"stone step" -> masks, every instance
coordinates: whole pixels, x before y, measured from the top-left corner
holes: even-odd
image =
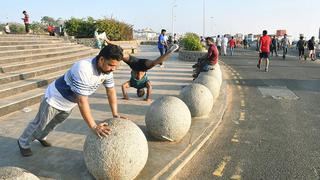
[[[38,59],[22,62],[10,63],[2,64],[0,67],[0,72],[4,73],[9,72],[26,69],[28,68],[39,67],[51,64],[55,64],[63,62],[67,61],[66,60],[66,58],[61,58],[61,56],[56,56],[54,57],[48,58]],[[74,53],[88,51],[86,50],[90,50],[91,49],[87,47],[83,47],[79,48],[78,47],[74,48]],[[73,50],[71,49],[70,49],[68,50]]]
[[[41,53],[54,52],[60,51],[65,49],[69,49],[68,50],[79,48],[84,46],[78,45],[73,45],[73,46],[65,44],[59,44],[59,46],[50,47],[38,48],[34,49],[18,50],[9,50],[1,51],[0,49],[0,57],[12,56],[21,55],[21,54],[26,55]]]
[[[51,64],[39,67],[35,67],[27,69],[20,70],[13,72],[0,74],[0,84],[10,83],[10,82],[22,80],[31,78],[45,74],[48,74],[48,72],[52,72],[59,71],[69,68],[75,61],[86,58],[92,57],[97,55],[98,51],[94,49],[91,49],[84,52],[81,52],[72,54],[65,56],[61,56],[60,58],[64,60],[63,63],[58,63],[53,65]]]
[[[14,37],[0,36],[0,42],[7,41],[43,41],[50,40],[48,41],[53,40],[63,40],[57,37],[49,37],[51,36],[43,37]]]
[[[66,45],[75,45],[75,43],[68,42],[65,42],[61,43],[49,43],[51,44],[45,43],[41,43],[29,45],[12,45],[4,46],[0,46],[0,51],[20,50],[33,49],[43,48],[56,47]]]
[[[40,88],[46,86],[54,80],[61,76],[62,75],[67,71],[65,70],[61,70],[63,71],[59,71],[52,73],[39,76],[25,80],[17,81],[5,84],[0,85],[0,98],[3,98],[15,95],[32,90],[38,88]]]
[[[0,64],[5,64],[17,62],[22,62],[20,63],[27,61],[37,59],[41,59],[60,56],[76,53],[79,52],[86,50],[93,49],[89,47],[83,47],[75,50],[72,49],[70,50],[57,51],[59,52],[42,53],[29,55],[20,55],[12,57],[0,57]]]
[[[15,45],[25,45],[34,44],[38,44],[42,42],[43,43],[60,43],[64,41],[60,39],[47,40],[43,40],[45,41],[38,39],[40,40],[33,40],[21,41],[17,40],[13,41],[4,41],[0,42],[0,46]]]
[[[3,98],[1,98],[0,105],[0,116],[2,116],[16,111],[21,110],[26,107],[33,105],[39,102],[43,96],[45,92],[45,87],[41,88],[39,88],[19,94],[16,95]]]

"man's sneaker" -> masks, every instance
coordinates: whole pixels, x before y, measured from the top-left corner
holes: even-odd
[[[257,64],[257,67],[260,71],[261,66],[260,68],[260,64]]]
[[[20,145],[19,140],[17,140],[18,145],[20,150],[21,155],[25,157],[31,156],[32,154],[32,152],[30,148],[22,148]]]
[[[45,140],[41,140],[37,139],[41,144],[42,146],[46,147],[50,147],[53,145],[51,143]]]
[[[265,72],[268,72],[268,68],[265,68]]]
[[[179,49],[179,46],[177,44],[173,44],[175,45],[172,45],[169,49],[167,53],[171,53]]]

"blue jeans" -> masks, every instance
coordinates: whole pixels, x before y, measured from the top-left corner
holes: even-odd
[[[165,53],[165,48],[158,48],[161,56]]]

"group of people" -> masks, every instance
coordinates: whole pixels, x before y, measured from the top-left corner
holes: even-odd
[[[165,53],[155,60],[144,59],[140,59],[130,55],[124,55],[122,48],[114,44],[106,38],[108,44],[102,48],[97,56],[91,59],[85,59],[77,62],[63,75],[50,84],[47,88],[44,96],[41,102],[37,115],[27,126],[17,141],[22,156],[32,156],[31,143],[35,140],[39,141],[43,147],[50,147],[51,143],[46,140],[46,136],[58,125],[68,118],[75,106],[78,106],[84,120],[92,131],[101,138],[110,134],[111,130],[106,123],[101,123],[97,124],[92,115],[89,104],[88,97],[94,93],[102,83],[106,90],[106,94],[113,117],[127,119],[127,118],[119,113],[117,105],[117,99],[113,74],[122,59],[131,69],[131,79],[122,85],[123,99],[129,99],[126,89],[132,87],[137,88],[137,95],[140,97],[144,95],[144,88],[147,88],[147,92],[146,101],[150,101],[151,97],[151,84],[147,77],[146,72],[155,66],[162,63],[168,59],[172,53],[178,49],[178,45],[171,46]]]
[[[234,48],[236,48],[236,42],[233,36],[232,36],[230,40],[229,40],[227,36],[225,34],[222,38],[219,34],[216,39],[216,44],[219,54],[223,54],[225,57],[227,54],[227,49],[229,46],[231,56],[235,55],[234,54]]]
[[[291,43],[288,38],[286,33],[279,44],[277,39],[274,35],[272,39],[271,38],[271,37],[267,35],[267,31],[265,29],[263,32],[263,36],[259,39],[258,44],[259,58],[257,66],[258,69],[261,69],[261,61],[264,59],[266,63],[265,70],[267,73],[269,69],[269,56],[271,51],[272,56],[274,51],[277,57],[278,55],[277,51],[280,43],[281,48],[282,46],[283,52],[283,59],[285,59],[288,49],[291,45]],[[312,61],[316,61],[315,42],[315,37],[313,36],[312,35],[311,39],[306,42],[303,36],[300,36],[300,40],[297,43],[297,48],[299,52],[299,60],[305,59],[306,61],[307,57],[306,55],[305,57],[305,48],[307,47],[309,51],[309,56]]]
[[[22,19],[24,23],[25,27],[25,31],[27,34],[30,33],[30,29],[29,16],[27,12],[25,11],[22,12],[24,16]],[[6,34],[11,34],[11,31],[9,23],[6,23],[6,24],[3,30]]]
[[[315,41],[315,37],[313,36],[307,41],[305,41],[303,36],[301,36],[299,41],[297,43],[297,47],[299,54],[299,60],[303,60],[302,59],[306,60],[307,58],[307,56],[305,54],[305,48],[307,47],[308,51],[309,49],[309,53],[308,57],[313,61],[317,60],[316,59],[315,45],[316,45]]]

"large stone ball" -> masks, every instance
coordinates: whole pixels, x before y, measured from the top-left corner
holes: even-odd
[[[212,94],[214,102],[215,102],[219,95],[220,91],[220,84],[218,80],[214,77],[207,75],[202,75],[198,77],[194,82],[196,84],[201,84],[205,86],[209,89]]]
[[[170,96],[162,97],[154,101],[149,107],[145,116],[145,121],[148,133],[154,137],[161,140],[172,141],[180,141],[187,133],[190,128],[191,124],[191,114],[187,106],[183,101],[176,97]]]
[[[114,118],[106,121],[111,130],[111,134],[104,138],[100,138],[95,134],[91,131],[87,136],[84,145],[84,159],[87,167],[89,171],[95,178],[100,180],[107,179],[134,179],[140,172],[144,167],[146,163],[148,155],[148,146],[147,141],[144,134],[139,127],[130,120],[126,120]]]
[[[222,74],[219,64],[217,64],[215,65],[213,70],[209,70],[208,72],[201,72],[199,76],[207,75],[210,76],[215,77],[219,82],[221,86],[222,82]]]
[[[39,180],[39,178],[34,175],[26,170],[21,168],[15,167],[6,166],[4,167],[0,167],[0,179],[11,180]]]
[[[181,90],[179,98],[183,101],[185,102],[189,109],[192,117],[196,117],[207,116],[210,112],[213,106],[213,98],[212,94],[208,88],[201,84],[192,84],[185,87]]]

